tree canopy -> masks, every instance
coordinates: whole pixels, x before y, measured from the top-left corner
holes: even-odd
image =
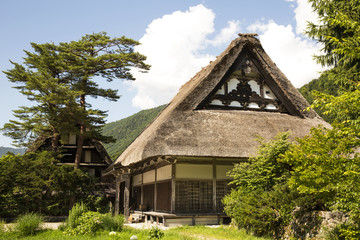
[[[35,104],[31,106],[21,106],[18,110],[14,110],[14,116],[19,120],[12,120],[3,127],[4,134],[11,137],[18,146],[29,146],[38,136],[51,137],[53,150],[57,149],[60,138],[65,139],[72,133],[78,136],[75,166],[78,166],[82,153],[83,142],[86,137],[109,142],[113,139],[103,135],[100,129],[105,122],[106,110],[94,109],[88,101],[88,97],[96,98],[101,97],[114,102],[120,98],[116,90],[101,87],[100,80],[113,81],[114,79],[135,80],[130,71],[133,67],[146,71],[150,66],[144,63],[146,57],[134,51],[134,46],[139,45],[137,41],[125,37],[115,38],[110,38],[105,32],[86,35],[77,41],[68,42],[62,42],[58,44],[50,43],[41,44],[31,43],[34,52],[25,51],[26,56],[23,64],[13,63],[14,68],[4,72],[10,81],[16,84],[16,88]]]

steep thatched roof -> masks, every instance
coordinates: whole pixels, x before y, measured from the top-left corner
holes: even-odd
[[[272,61],[262,48],[260,42],[252,35],[240,35],[240,37],[234,40],[221,55],[198,73],[180,89],[178,93],[161,113],[120,156],[114,164],[118,166],[128,166],[144,160],[159,156],[202,156],[239,158],[248,157],[255,154],[258,145],[256,140],[258,136],[268,139],[274,137],[278,132],[291,131],[293,137],[301,137],[309,133],[310,128],[320,124],[327,125],[313,110],[305,111],[309,104]],[[208,109],[200,107],[207,98],[214,92],[226,75],[245,53],[251,57],[261,71],[263,77],[271,88],[277,92],[277,96],[285,105],[287,113],[264,111]]]

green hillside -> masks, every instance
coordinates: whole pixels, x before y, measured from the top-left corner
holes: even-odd
[[[143,110],[133,115],[115,122],[107,123],[103,128],[103,132],[105,135],[114,137],[117,142],[113,143],[104,144],[105,147],[112,160],[115,161],[116,159],[135,139],[161,111],[167,105],[163,105],[158,107],[146,110]]]
[[[314,97],[313,92],[315,91],[327,94],[336,96],[338,95],[338,91],[340,87],[337,83],[329,79],[326,73],[325,71],[318,79],[315,79],[306,84],[299,89],[300,92],[311,105],[314,101]],[[320,109],[315,108],[315,111],[326,121],[330,123],[332,123],[333,119],[333,116],[329,115],[324,115]]]
[[[9,152],[13,152],[11,153],[18,154],[18,153],[22,154],[24,153],[26,149],[22,148],[18,149],[20,148],[14,148],[4,147],[0,147],[0,157],[7,154]]]

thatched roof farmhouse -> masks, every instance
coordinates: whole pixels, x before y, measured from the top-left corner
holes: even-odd
[[[115,175],[117,188],[116,211],[122,211],[127,215],[138,210],[148,219],[155,218],[167,225],[178,223],[192,224],[197,223],[218,223],[223,217],[221,199],[229,190],[226,172],[232,168],[233,164],[245,160],[255,154],[258,146],[257,137],[269,139],[281,132],[290,131],[292,137],[302,137],[309,133],[310,129],[319,125],[328,125],[312,110],[307,110],[310,106],[302,96],[264,51],[255,34],[240,34],[224,52],[181,87],[178,93],[157,117],[134,141],[107,170],[106,174]]]

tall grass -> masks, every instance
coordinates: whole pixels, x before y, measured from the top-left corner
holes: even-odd
[[[37,231],[41,229],[41,225],[43,224],[43,218],[41,215],[34,213],[27,213],[27,214],[20,216],[16,221],[12,230],[16,233],[21,236],[29,236],[34,235]]]
[[[87,207],[82,203],[76,203],[69,212],[69,215],[65,223],[65,228],[69,228],[71,229],[76,228],[79,224],[79,217],[84,213],[88,211]]]
[[[5,226],[6,222],[4,220],[0,220],[0,234],[4,233],[5,231]]]
[[[102,216],[102,226],[105,231],[122,231],[124,220],[124,216],[122,215],[113,216],[109,213]]]

